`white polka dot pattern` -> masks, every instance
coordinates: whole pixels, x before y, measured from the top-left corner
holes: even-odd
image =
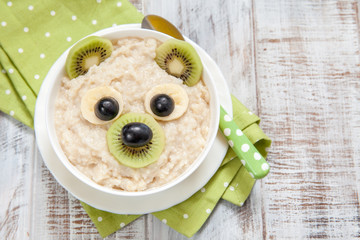
[[[226,122],[230,122],[232,120],[230,116],[229,115],[225,115],[224,118],[224,119]]]
[[[224,131],[224,135],[226,136],[230,136],[231,132],[232,131],[228,128],[225,128]]]
[[[264,171],[269,169],[269,165],[267,163],[263,163],[262,166],[261,166]]]
[[[266,161],[247,137],[237,125],[225,111],[221,106],[220,113],[220,128],[223,134],[227,139],[228,144],[234,151],[239,158],[242,164],[246,169],[251,174],[253,178],[257,179],[265,177],[269,171],[269,168],[267,168],[262,164],[266,163],[268,167],[269,166]],[[251,115],[253,113],[247,112]]]
[[[243,144],[241,147],[242,152],[248,152],[248,151],[250,148],[251,147],[247,144]]]

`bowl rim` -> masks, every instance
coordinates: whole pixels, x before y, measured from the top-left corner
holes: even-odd
[[[65,167],[77,178],[87,185],[100,191],[110,194],[122,196],[141,196],[155,194],[157,193],[173,187],[191,175],[201,164],[204,160],[213,144],[217,134],[220,115],[220,107],[219,98],[215,86],[214,80],[205,64],[204,63],[203,78],[209,90],[211,98],[210,99],[210,130],[205,148],[189,167],[181,174],[167,183],[160,186],[142,191],[138,191],[134,192],[114,189],[100,185],[85,175],[70,162],[63,151],[58,140],[53,121],[51,121],[51,112],[54,116],[54,107],[51,111],[50,108],[55,103],[54,90],[57,97],[58,89],[54,86],[57,84],[59,85],[64,74],[65,60],[71,47],[77,43],[71,46],[57,59],[53,66],[57,63],[62,63],[56,69],[51,68],[44,80],[51,79],[50,89],[45,93],[45,112],[45,119],[48,136],[50,140],[50,144],[54,150],[57,156]],[[107,28],[86,36],[78,41],[90,36],[99,36],[114,40],[123,37],[138,37],[142,38],[151,37],[164,41],[171,38],[170,36],[156,31],[132,27],[121,29]],[[199,47],[195,45],[190,41],[189,43],[193,45],[197,51]]]

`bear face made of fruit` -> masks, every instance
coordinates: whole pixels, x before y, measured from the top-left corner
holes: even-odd
[[[187,93],[181,85],[169,83],[155,85],[148,91],[144,97],[144,108],[147,113],[140,113],[130,112],[122,115],[123,107],[123,100],[121,94],[113,88],[109,86],[104,86],[93,88],[87,91],[81,100],[81,112],[83,117],[89,122],[96,125],[110,124],[106,138],[109,151],[119,163],[132,168],[141,168],[149,165],[157,161],[163,150],[165,145],[165,135],[163,130],[157,121],[171,121],[179,118],[187,111],[189,100]],[[169,74],[182,80],[184,84],[190,87],[198,83],[201,77],[203,67],[200,58],[193,47],[188,43],[184,41],[174,39],[170,39],[159,46],[156,50],[156,55],[155,60],[158,65]],[[86,73],[91,66],[99,64],[111,55],[113,48],[111,41],[100,37],[92,36],[82,40],[72,47],[67,58],[66,65],[66,70],[68,75],[71,79]]]

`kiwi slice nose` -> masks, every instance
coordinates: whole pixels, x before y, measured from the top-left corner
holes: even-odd
[[[165,146],[165,135],[163,129],[155,119],[148,114],[138,113],[126,113],[119,118],[109,127],[107,134],[107,143],[110,152],[119,163],[132,168],[140,168],[145,167],[157,161],[159,158]]]

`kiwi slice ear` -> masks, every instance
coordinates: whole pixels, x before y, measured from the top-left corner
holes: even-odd
[[[99,65],[103,61],[110,56],[113,50],[113,46],[110,40],[96,36],[90,36],[80,41],[70,49],[69,53],[67,57],[65,66],[67,74],[71,79],[83,74],[84,74],[88,71],[90,67],[94,65]]]
[[[165,146],[165,135],[161,126],[155,121],[153,117],[147,114],[137,113],[127,113],[119,118],[112,124],[107,133],[107,142],[110,153],[122,164],[134,168],[141,168],[156,162],[159,158]],[[152,134],[148,134],[150,130]],[[136,138],[138,138],[138,142]]]
[[[183,80],[183,83],[190,87],[195,85],[200,80],[203,68],[201,60],[193,46],[187,42],[181,40],[173,39],[169,39],[159,46],[156,50],[156,55],[155,60],[159,66],[163,69],[168,73]]]

